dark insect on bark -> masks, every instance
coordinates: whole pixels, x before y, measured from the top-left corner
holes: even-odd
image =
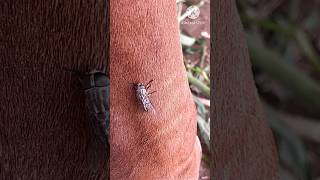
[[[101,140],[105,145],[108,141],[109,129],[109,101],[108,103],[109,97],[109,80],[104,72],[100,71],[93,71],[85,75],[81,75],[79,79],[85,94],[87,111],[88,111],[95,133]]]
[[[149,94],[148,90],[151,86],[151,83],[154,81],[152,80],[145,85],[142,83],[138,83],[134,84],[134,88],[136,92],[136,96],[138,100],[143,107],[145,111],[150,112],[156,113],[154,107],[151,102],[149,98],[152,93],[157,92],[155,91],[154,91],[150,93]]]
[[[87,109],[89,119],[89,123],[90,131],[92,134],[90,137],[88,146],[87,151],[89,167],[95,172],[104,167],[103,164],[99,164],[101,158],[107,159],[107,156],[109,148],[109,143],[108,139],[109,135],[109,123],[110,119],[109,112],[109,80],[105,72],[101,71],[92,71],[92,72],[82,75],[81,74],[79,79],[83,89],[85,96],[85,101]],[[97,141],[99,139],[101,143]]]
[[[81,84],[85,97],[86,108],[88,116],[88,125],[90,134],[89,139],[87,146],[87,150],[88,162],[90,168],[95,172],[104,167],[104,165],[99,163],[103,157],[103,159],[107,159],[108,152],[109,148],[109,124],[110,120],[109,111],[109,79],[104,71],[99,71],[95,70],[85,74],[74,70],[67,70],[75,73],[79,76],[79,80]]]

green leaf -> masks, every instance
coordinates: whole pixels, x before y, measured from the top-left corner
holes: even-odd
[[[190,46],[189,47],[193,45],[196,41],[196,38],[190,37],[181,33],[180,36],[180,40],[182,45],[186,46]]]

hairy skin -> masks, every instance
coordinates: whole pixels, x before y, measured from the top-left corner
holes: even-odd
[[[176,7],[175,0],[163,0],[159,1],[153,0],[140,1],[120,0],[110,0],[110,82],[111,86],[110,109],[111,113],[110,122],[111,126],[110,159],[110,178],[119,180],[124,179],[158,179],[197,180],[198,176],[201,152],[200,145],[196,135],[196,111],[188,85],[179,38],[179,30],[176,15]],[[157,90],[150,98],[155,108],[155,113],[145,112],[136,99],[133,83],[146,83],[153,78],[150,91]]]
[[[84,95],[78,82],[78,77],[70,72],[61,70],[65,67],[83,72],[102,67],[107,61],[108,54],[107,1],[103,0],[84,1],[80,0],[76,1],[54,0],[42,1],[38,0],[28,1],[1,0],[0,5],[0,118],[0,179],[106,179],[109,173],[106,154],[100,153],[97,161],[92,162],[88,153],[91,147],[89,141],[91,137],[84,100]]]
[[[211,83],[212,94],[211,99],[212,104],[211,115],[212,115],[211,128],[212,163],[211,173],[212,179],[223,180],[271,180],[278,179],[278,162],[274,139],[270,130],[265,121],[254,83],[252,72],[243,31],[234,1],[232,0],[225,0],[221,1],[215,0],[211,2],[212,19],[211,20],[212,34],[213,34],[211,55],[212,61],[211,68],[213,83]]]

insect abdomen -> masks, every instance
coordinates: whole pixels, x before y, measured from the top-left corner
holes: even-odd
[[[105,145],[108,141],[109,131],[109,97],[108,99],[109,93],[109,81],[106,74],[101,72],[98,72],[85,76],[80,80],[82,84],[83,88],[85,92],[86,101],[86,105],[89,115],[89,120],[93,130],[94,134],[100,138]]]
[[[107,139],[109,132],[108,128],[109,126],[109,117],[107,97],[108,90],[107,87],[97,87],[86,90],[85,89],[86,101],[86,105],[89,112],[90,120],[93,123],[95,134],[100,137],[103,142],[103,143],[107,143]]]
[[[154,108],[149,98],[149,96],[148,92],[143,84],[141,84],[141,83],[137,85],[136,90],[136,95],[138,100],[142,105],[145,111],[152,112],[154,112]]]

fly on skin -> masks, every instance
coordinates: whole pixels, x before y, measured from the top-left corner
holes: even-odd
[[[142,83],[138,83],[134,84],[134,88],[136,92],[136,95],[137,99],[139,102],[143,107],[145,111],[155,113],[155,111],[154,107],[151,102],[149,96],[153,93],[157,91],[150,92],[149,94],[148,90],[151,86],[151,83],[154,81],[152,80],[145,85]]]

